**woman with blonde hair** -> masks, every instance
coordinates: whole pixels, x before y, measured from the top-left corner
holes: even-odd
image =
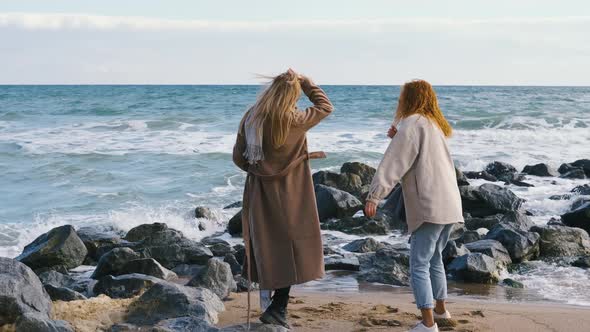
[[[273,78],[269,86],[261,93],[256,102],[246,113],[241,122],[233,152],[233,160],[236,165],[248,173],[244,189],[242,217],[243,235],[246,252],[244,270],[250,280],[259,283],[261,289],[275,290],[271,303],[261,317],[262,323],[283,325],[288,328],[286,311],[291,286],[323,277],[324,273],[323,248],[309,159],[323,157],[323,153],[308,153],[306,132],[331,113],[334,108],[325,93],[307,77],[299,75],[290,69]],[[309,98],[313,106],[301,111],[295,106],[302,92]]]
[[[452,135],[452,129],[439,108],[435,91],[427,81],[415,80],[405,84],[401,91],[394,121],[400,125],[391,127],[388,134],[392,139],[373,179],[365,207],[365,214],[370,217],[374,216],[379,203],[400,180],[402,185],[408,230],[411,234],[410,266],[411,284],[418,309],[422,310],[422,320],[410,331],[439,331],[435,319],[452,317],[444,305],[447,294],[446,274],[442,260],[442,252],[447,243],[454,224],[463,222],[461,199],[457,184],[454,166],[446,139]]]

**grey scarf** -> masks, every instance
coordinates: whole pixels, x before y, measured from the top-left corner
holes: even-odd
[[[243,155],[247,160],[249,164],[255,164],[259,161],[264,160],[263,143],[263,122],[261,119],[257,120],[254,115],[255,111],[251,109],[248,114],[245,120],[244,129],[245,137],[247,146]]]

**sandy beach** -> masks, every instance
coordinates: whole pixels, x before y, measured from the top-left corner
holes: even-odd
[[[382,292],[351,293],[317,292],[296,289],[292,293],[289,310],[290,320],[294,331],[407,331],[419,318],[411,294],[405,294]],[[590,326],[590,316],[587,308],[567,305],[518,303],[506,303],[475,300],[463,297],[451,297],[448,308],[453,313],[453,320],[438,323],[441,331],[501,331],[505,332],[516,331],[576,331],[585,326]],[[246,309],[247,297],[245,293],[234,294],[225,302],[226,311],[220,314],[219,328],[246,322]],[[252,321],[257,323],[259,314],[257,293],[253,293],[252,298],[253,308]]]

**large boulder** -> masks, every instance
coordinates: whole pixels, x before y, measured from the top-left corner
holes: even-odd
[[[341,219],[336,219],[327,221],[321,224],[321,228],[327,230],[334,230],[349,234],[362,235],[386,235],[389,231],[389,226],[386,218],[378,215],[374,218],[363,217],[349,217]]]
[[[363,182],[360,176],[356,174],[350,173],[343,173],[339,174],[337,173],[326,171],[320,171],[313,174],[312,178],[315,185],[320,184],[327,186],[336,188],[340,190],[344,191],[359,197],[363,187]]]
[[[486,236],[485,238],[498,241],[507,249],[513,262],[518,263],[523,261],[535,259],[539,256],[539,234],[534,232],[530,232],[523,230],[516,225],[508,223],[500,223],[492,228]]]
[[[358,175],[361,179],[363,185],[368,185],[371,183],[374,176],[376,172],[376,169],[368,165],[358,162],[347,162],[342,165],[341,170],[340,168],[341,173],[349,173]]]
[[[324,266],[326,271],[333,270],[358,271],[360,270],[360,264],[359,259],[355,256],[330,255],[324,257]]]
[[[123,247],[113,249],[101,257],[94,272],[93,271],[92,278],[97,279],[107,275],[111,275],[124,274],[122,273],[118,273],[119,269],[128,262],[134,260],[139,259],[140,255],[130,248]]]
[[[468,250],[473,253],[478,252],[486,255],[494,259],[494,260],[499,267],[504,267],[512,263],[512,260],[509,253],[505,247],[498,241],[494,240],[485,239],[469,243],[465,245]]]
[[[442,253],[443,263],[447,265],[452,262],[456,258],[467,254],[471,251],[462,243],[458,243],[450,239],[447,244]]]
[[[584,229],[586,232],[590,233],[590,201],[582,204],[577,208],[562,215],[561,219],[564,224],[571,227],[576,227]]]
[[[129,245],[131,244],[121,239],[121,231],[111,226],[106,226],[100,227],[96,226],[86,226],[78,229],[77,233],[87,249],[87,255],[84,264],[87,265],[96,265],[101,256],[114,248]]]
[[[468,213],[474,217],[483,217],[501,213],[519,211],[524,201],[516,196],[512,191],[497,185],[487,183],[478,187],[466,186],[460,187],[460,190],[464,212]]]
[[[37,313],[26,313],[20,316],[16,322],[16,332],[74,332],[74,330],[68,322],[61,320],[52,320],[45,316]]]
[[[279,325],[270,324],[252,323],[250,330],[252,332],[287,332],[291,330]],[[239,325],[234,325],[222,328],[218,332],[240,332],[244,331],[244,324],[237,324]]]
[[[474,231],[483,228],[488,229],[488,230],[492,228],[501,221],[505,214],[494,214],[496,215],[491,215],[483,217],[473,217],[469,215],[464,216],[465,223],[464,223],[467,230],[472,230]]]
[[[530,230],[539,234],[540,234],[540,255],[543,257],[558,257],[581,256],[590,254],[590,238],[587,232],[582,229],[564,226],[550,225],[552,226],[535,226]]]
[[[130,230],[124,239],[137,243],[133,248],[145,258],[153,258],[165,267],[171,269],[180,264],[205,264],[213,255],[211,251],[204,245],[186,238],[180,231],[167,227],[167,225],[162,223],[149,224],[141,225]]]
[[[182,317],[193,317],[211,324],[216,324],[218,321],[218,313],[225,309],[223,304],[216,294],[207,289],[189,287],[166,282],[156,284],[133,302],[129,309],[127,320],[129,323],[137,325],[152,325],[163,320]]]
[[[393,189],[386,201],[380,208],[378,212],[386,216],[389,225],[391,229],[399,230],[403,231],[407,231],[406,214],[402,186],[400,185]]]
[[[588,159],[580,159],[570,164],[574,167],[577,167],[583,169],[586,175],[586,176],[590,177],[590,160]]]
[[[471,253],[459,257],[452,261],[447,268],[447,271],[456,279],[468,282],[483,283],[497,283],[500,278],[494,259],[482,253]]]
[[[378,241],[374,239],[369,237],[369,238],[358,239],[351,242],[342,247],[344,248],[342,249],[352,252],[358,253],[362,253],[373,252],[383,247],[383,244]]]
[[[350,217],[363,208],[363,204],[354,196],[344,191],[339,190],[335,188],[319,184],[315,186],[316,200],[320,221],[324,221],[329,219],[336,218]]]
[[[500,219],[500,224],[509,224],[519,229],[524,231],[528,231],[534,224],[529,217],[525,214],[518,212],[509,212],[502,215]]]
[[[108,275],[100,278],[100,280],[95,284],[93,292],[97,295],[104,294],[112,298],[130,298],[139,295],[156,284],[164,281],[160,279],[142,274],[129,274],[125,275],[116,276]]]
[[[197,275],[187,283],[188,286],[208,288],[220,298],[223,299],[229,296],[231,292],[236,292],[237,288],[230,265],[217,259],[211,259],[207,264],[206,268],[204,269]]]
[[[389,284],[399,286],[408,286],[410,281],[409,258],[409,251],[403,250],[397,250],[390,247],[385,247],[378,250],[374,253],[370,253],[359,256],[360,268],[358,279],[362,281]]]
[[[77,234],[74,228],[70,225],[65,225],[53,229],[46,233],[39,236],[31,243],[24,247],[23,253],[16,258],[18,260],[35,270],[46,268],[63,267],[66,269],[71,269],[77,267],[82,264],[87,254],[87,248]]]
[[[158,332],[216,332],[221,331],[217,328],[212,326],[207,322],[197,318],[190,316],[186,317],[183,317],[168,319],[161,321],[155,326],[154,330]],[[249,331],[253,331],[252,329]]]
[[[584,256],[580,257],[571,263],[572,266],[582,268],[590,268],[590,255],[586,256]]]
[[[0,257],[0,326],[15,323],[18,318],[24,314],[29,313],[39,314],[43,317],[48,318],[51,313],[51,300],[38,277],[29,267],[15,260],[8,258]]]
[[[522,173],[543,177],[554,177],[558,175],[558,172],[553,169],[550,165],[543,163],[538,163],[540,164],[530,165],[526,165],[523,170]]]
[[[214,219],[215,219],[215,215],[212,210],[207,207],[199,206],[195,208],[195,218]]]
[[[485,171],[465,171],[467,172],[463,172],[463,174],[466,178],[471,179],[483,179],[487,181],[494,182],[499,181],[496,177],[489,173]]]
[[[586,177],[586,175],[583,169],[579,168],[574,168],[569,171],[564,173],[560,176],[561,178],[570,179],[585,179]]]
[[[147,275],[166,280],[176,279],[178,276],[173,272],[160,265],[157,261],[152,258],[144,258],[142,259],[137,259],[126,262],[125,264],[116,269],[115,273],[112,273],[112,275],[116,275],[131,274],[135,273]]]
[[[516,177],[517,171],[515,167],[509,164],[503,162],[495,161],[486,166],[485,171],[490,174],[497,178],[499,181],[509,182],[517,178]]]
[[[233,216],[228,222],[227,229],[226,229],[229,234],[234,237],[241,237],[242,235],[242,210],[241,210]]]
[[[43,286],[49,295],[52,301],[58,301],[56,300],[65,301],[83,300],[87,299],[85,296],[69,288],[63,287],[58,287],[48,284]]]
[[[579,195],[590,195],[590,185],[588,184],[583,184],[585,185],[581,185],[577,186],[570,191],[573,193],[575,193]]]

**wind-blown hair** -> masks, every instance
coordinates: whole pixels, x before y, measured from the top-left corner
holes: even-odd
[[[406,83],[401,89],[398,106],[395,116],[395,121],[398,122],[405,118],[414,114],[419,114],[425,116],[436,124],[442,131],[445,137],[450,137],[452,134],[452,128],[444,116],[439,107],[436,94],[432,86],[427,82],[423,80],[414,80]]]
[[[257,100],[243,118],[240,128],[243,128],[244,121],[250,113],[253,117],[253,121],[259,125],[258,129],[263,131],[263,126],[270,122],[271,143],[274,148],[280,148],[285,142],[289,133],[289,129],[292,124],[296,108],[296,104],[301,94],[301,87],[298,76],[295,72],[290,70],[279,75],[273,78],[269,85],[262,91]]]

